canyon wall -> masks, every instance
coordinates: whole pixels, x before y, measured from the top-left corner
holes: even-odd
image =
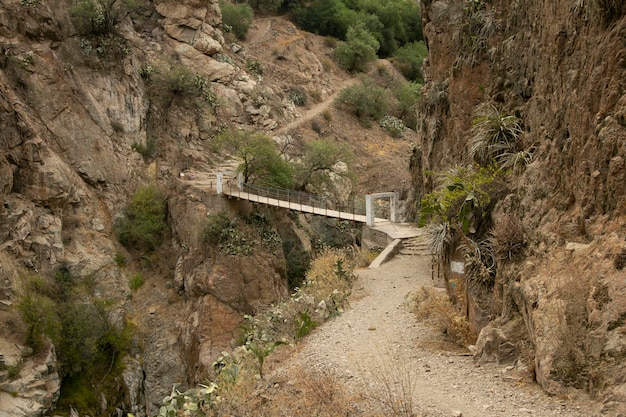
[[[520,361],[524,360],[540,384],[549,392],[559,394],[569,387],[581,388],[604,400],[606,412],[623,408],[626,370],[623,365],[626,343],[624,336],[625,293],[624,266],[626,227],[626,164],[626,8],[619,2],[598,1],[536,0],[496,1],[421,1],[429,55],[425,67],[426,82],[419,112],[420,145],[412,159],[412,171],[414,186],[413,206],[435,186],[431,172],[443,171],[457,164],[473,164],[469,152],[473,121],[487,105],[520,119],[523,132],[517,139],[517,146],[532,157],[520,174],[507,176],[507,195],[500,198],[492,215],[495,223],[504,216],[512,216],[521,222],[525,235],[525,251],[516,259],[500,259],[494,286],[490,290],[490,302],[483,302],[480,316],[491,321],[479,339],[478,360],[497,360],[497,349],[514,343]],[[486,324],[476,322],[478,330]]]

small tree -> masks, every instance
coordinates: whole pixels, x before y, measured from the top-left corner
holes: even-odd
[[[348,29],[346,42],[340,43],[335,50],[334,55],[340,65],[347,70],[353,72],[366,72],[369,63],[377,59],[377,54],[380,44],[373,35],[369,33],[362,22],[356,22],[358,23]]]
[[[250,183],[260,182],[259,183],[286,188],[291,188],[293,185],[293,170],[291,165],[286,161],[282,157],[278,151],[276,145],[272,139],[260,133],[252,132],[231,130],[220,135],[216,140],[218,147],[223,148],[232,153],[243,161],[239,166],[238,170],[243,173],[244,181]]]
[[[332,188],[333,182],[333,176],[337,176],[345,178],[352,179],[352,173],[348,170],[340,168],[341,163],[349,164],[354,160],[354,156],[348,148],[338,143],[335,143],[327,139],[319,139],[306,144],[304,153],[302,159],[296,166],[296,180],[297,188],[303,190],[309,185],[318,188],[325,185]]]
[[[116,229],[120,243],[130,248],[136,248],[151,251],[161,244],[167,230],[166,213],[166,198],[162,191],[155,186],[150,185],[138,189],[125,209],[124,214],[116,223]]]

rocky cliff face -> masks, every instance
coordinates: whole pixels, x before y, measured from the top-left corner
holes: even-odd
[[[525,350],[520,338],[528,341],[530,364],[538,382],[549,392],[557,393],[567,386],[582,388],[603,398],[607,412],[624,405],[624,333],[623,274],[626,228],[626,195],[624,186],[626,147],[626,36],[626,10],[620,2],[592,1],[483,1],[422,1],[423,25],[429,48],[421,114],[421,149],[413,158],[413,175],[418,195],[433,189],[427,170],[441,171],[455,164],[472,163],[468,155],[471,124],[484,104],[493,105],[504,113],[520,117],[523,129],[518,145],[533,156],[523,173],[510,183],[509,194],[499,202],[493,218],[509,213],[521,221],[527,238],[527,249],[519,261],[500,260],[490,308],[484,307],[483,316],[499,317],[484,332],[494,341],[494,328],[514,329],[523,318],[524,331],[497,338],[496,346],[516,340],[518,352]]]
[[[260,248],[244,263],[231,257],[208,254],[200,232],[208,214],[233,208],[219,198],[210,198],[198,184],[208,185],[220,159],[207,150],[211,138],[225,123],[271,124],[250,95],[258,82],[236,64],[245,60],[224,55],[224,39],[220,30],[221,16],[217,0],[202,0],[146,2],[145,9],[118,12],[114,32],[104,37],[82,32],[69,15],[73,3],[68,0],[7,1],[0,5],[0,280],[1,347],[5,362],[0,373],[2,413],[36,416],[51,408],[59,395],[59,380],[53,346],[46,355],[34,355],[25,346],[24,329],[15,312],[15,304],[24,293],[24,276],[48,276],[62,264],[76,277],[93,285],[92,299],[111,300],[116,307],[109,312],[111,322],[131,321],[136,329],[132,341],[132,355],[126,356],[123,382],[127,387],[123,402],[111,405],[103,396],[101,411],[117,408],[140,415],[153,414],[173,385],[195,384],[220,351],[227,347],[243,315],[286,295],[287,287],[282,251],[273,252]],[[168,193],[168,233],[166,242],[151,255],[129,253],[118,244],[113,225],[136,188],[149,183],[156,184]],[[183,65],[207,83],[219,98],[219,104],[193,103],[175,95],[167,103],[159,102],[158,85],[151,88],[147,80],[152,73],[165,73],[175,65]],[[145,276],[146,285],[132,293],[128,286],[129,278],[139,272]],[[192,172],[206,172],[205,182],[181,181],[181,171],[187,171],[187,180],[199,178]],[[155,146],[152,154],[144,159],[136,150]],[[115,262],[116,254],[128,260],[127,266]],[[36,396],[23,386],[39,390]]]

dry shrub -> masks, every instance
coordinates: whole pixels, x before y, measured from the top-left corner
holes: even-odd
[[[392,360],[384,363],[374,363],[370,371],[374,384],[374,388],[370,394],[374,400],[380,403],[386,412],[384,415],[398,417],[416,417],[415,408],[413,402],[416,389],[416,375],[412,368],[406,366],[406,361],[401,359],[398,355],[391,355]]]
[[[307,370],[298,367],[291,373],[288,381],[277,381],[276,383],[259,386],[253,391],[240,392],[243,396],[230,400],[227,408],[224,399],[220,403],[220,409],[214,416],[232,416],[245,417],[252,416],[301,417],[320,416],[329,417],[355,415],[355,407],[359,400],[350,396],[341,381],[330,372],[322,370]]]
[[[359,267],[368,267],[376,258],[381,252],[383,248],[377,247],[369,249],[364,248],[360,248],[357,254],[356,265]]]
[[[432,288],[422,287],[413,295],[413,304],[414,312],[418,320],[427,321],[435,328],[440,330],[446,335],[455,343],[464,346],[472,345],[475,341],[476,337],[469,323],[464,316],[457,311],[446,294]]]
[[[524,248],[526,241],[522,224],[519,218],[513,214],[507,213],[497,219],[491,232],[491,236],[489,240],[491,244],[493,252],[501,259],[507,259],[512,260]]]
[[[351,290],[351,285],[355,278],[353,271],[355,263],[355,259],[349,251],[336,249],[325,249],[320,255],[311,262],[310,269],[307,271],[303,288],[306,293],[314,297],[315,303],[325,302],[330,311],[333,307],[340,308],[350,294]]]

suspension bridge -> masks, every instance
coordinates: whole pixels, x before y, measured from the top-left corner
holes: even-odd
[[[217,194],[281,208],[328,217],[364,223],[371,226],[381,222],[396,222],[398,207],[398,192],[369,194],[365,195],[365,201],[359,204],[355,201],[345,204],[340,204],[319,196],[296,191],[256,185],[243,182],[241,175],[229,179],[223,172],[218,172],[216,186]],[[377,210],[378,206],[377,202],[382,199],[386,201],[385,210]],[[377,212],[385,211],[388,217],[376,217]]]

